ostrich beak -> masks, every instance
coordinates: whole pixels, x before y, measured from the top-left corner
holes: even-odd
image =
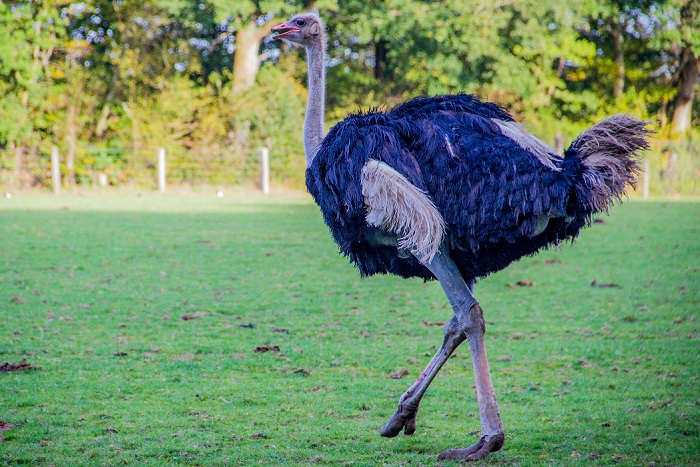
[[[280,25],[272,28],[272,31],[279,33],[273,39],[278,39],[286,36],[292,33],[301,31],[296,27],[285,24]]]

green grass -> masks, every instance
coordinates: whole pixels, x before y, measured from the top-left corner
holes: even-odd
[[[0,363],[26,360],[42,370],[0,374],[0,418],[15,425],[0,439],[0,462],[4,465],[394,465],[436,465],[435,455],[446,448],[467,446],[478,438],[479,422],[468,349],[465,345],[445,367],[423,400],[416,436],[384,439],[377,433],[396,408],[398,397],[420,372],[442,339],[442,327],[426,325],[451,318],[439,284],[383,276],[363,280],[334,247],[315,207],[306,199],[220,198],[199,196],[17,196],[0,202]],[[486,344],[507,437],[506,446],[481,465],[690,465],[700,463],[700,202],[628,202],[583,232],[577,243],[524,260],[478,283],[476,291],[487,319]],[[411,375],[398,381],[386,377],[404,367]],[[280,351],[254,352],[261,345],[279,345]],[[535,283],[531,288],[514,285],[525,278]],[[617,286],[591,287],[591,280]]]

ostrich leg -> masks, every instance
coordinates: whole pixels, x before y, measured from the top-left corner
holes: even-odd
[[[456,317],[453,317],[445,326],[445,336],[442,344],[425,369],[413,385],[400,397],[398,410],[380,432],[383,437],[394,437],[404,430],[404,434],[411,435],[415,432],[415,425],[416,415],[420,401],[428,387],[443,365],[455,350],[466,338]]]
[[[482,432],[482,438],[475,444],[463,449],[450,449],[438,455],[438,460],[447,459],[474,460],[482,459],[491,452],[495,452],[501,449],[505,441],[505,436],[487,361],[484,342],[485,324],[483,317],[483,312],[479,304],[475,303],[462,316],[466,316],[464,322],[460,318],[460,324],[467,323],[465,330],[471,353],[479,408]]]
[[[484,341],[485,325],[481,308],[450,257],[447,249],[443,246],[427,266],[439,281],[454,311],[454,316],[445,327],[445,335],[442,345],[418,379],[400,398],[398,410],[380,433],[384,436],[396,436],[403,427],[405,434],[412,434],[415,430],[415,418],[420,400],[437,373],[456,348],[466,339],[469,343],[474,371],[482,429],[482,436],[478,443],[464,449],[451,449],[440,454],[438,459],[451,459],[476,460],[485,457],[488,453],[500,450],[504,442],[505,437],[487,362]]]

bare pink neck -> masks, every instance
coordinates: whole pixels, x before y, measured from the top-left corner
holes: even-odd
[[[325,37],[321,36],[318,42],[307,47],[308,75],[308,93],[307,108],[304,126],[304,144],[306,156],[307,167],[310,165],[321,146],[324,135],[325,86],[325,50],[326,44]]]

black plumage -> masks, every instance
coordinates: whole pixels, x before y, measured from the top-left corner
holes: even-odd
[[[366,224],[360,172],[370,158],[387,163],[428,195],[444,218],[450,255],[467,281],[501,270],[514,261],[567,239],[574,239],[599,208],[592,200],[595,187],[585,174],[587,169],[575,142],[562,158],[551,154],[558,171],[546,166],[532,153],[504,134],[493,119],[508,122],[514,121],[509,113],[495,104],[482,102],[472,95],[448,95],[413,99],[387,112],[375,111],[352,115],[331,129],[307,172],[307,188],[321,209],[324,219],[340,249],[359,269],[362,275],[390,273],[406,277],[433,278],[432,274],[414,256],[399,255],[395,247],[375,245],[367,239],[372,228]],[[549,219],[545,229],[536,235],[537,223],[543,219]],[[619,189],[610,195],[610,201],[621,194]],[[647,143],[641,139],[638,143],[641,147]]]

